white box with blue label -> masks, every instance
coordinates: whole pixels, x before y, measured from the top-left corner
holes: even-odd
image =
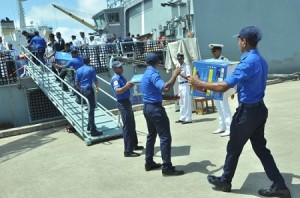
[[[201,81],[208,82],[223,82],[225,78],[233,72],[238,62],[224,61],[216,59],[205,59],[207,60],[203,60],[195,61],[194,63],[193,76],[198,75]],[[218,100],[223,100],[223,98],[227,98],[233,94],[236,93],[236,87],[230,89],[223,93],[224,92],[217,92],[209,90],[205,90],[205,91],[195,89],[191,86],[191,94],[194,96],[203,97]]]

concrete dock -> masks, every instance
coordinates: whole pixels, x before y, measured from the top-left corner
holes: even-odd
[[[136,158],[123,158],[123,139],[118,139],[96,144],[88,147],[76,134],[67,133],[64,127],[49,129],[31,133],[0,139],[0,198],[88,198],[92,197],[111,198],[136,198],[141,197],[158,198],[162,197],[167,198],[197,198],[245,198],[260,197],[257,193],[258,188],[267,188],[271,185],[259,160],[256,156],[249,142],[245,146],[240,158],[236,173],[232,183],[232,192],[226,193],[212,190],[206,178],[208,174],[221,175],[226,153],[226,145],[229,137],[221,137],[217,134],[211,134],[217,126],[218,113],[213,113],[202,115],[193,114],[193,123],[185,125],[175,123],[180,113],[174,111],[174,105],[167,105],[166,109],[171,123],[172,141],[172,162],[179,169],[183,169],[187,174],[176,177],[163,177],[160,170],[145,172],[144,167],[144,154]],[[300,113],[300,81],[291,81],[267,86],[265,102],[269,110],[269,116],[266,126],[265,135],[268,142],[267,146],[271,151],[276,162],[294,198],[300,197]],[[146,123],[142,111],[136,111],[135,116],[139,141],[139,145],[145,146],[147,131]],[[155,148],[156,152],[155,161],[161,163],[159,147],[159,139],[157,139]],[[233,114],[237,105],[236,99],[229,101]]]

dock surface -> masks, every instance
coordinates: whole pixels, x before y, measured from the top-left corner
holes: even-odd
[[[117,139],[88,146],[75,134],[67,133],[64,127],[53,128],[36,132],[15,136],[0,139],[0,198],[87,198],[91,197],[120,198],[138,198],[142,197],[151,198],[161,197],[168,198],[191,198],[195,197],[206,198],[247,198],[260,197],[257,193],[258,188],[269,188],[271,181],[269,181],[259,160],[252,149],[250,142],[246,144],[240,158],[232,185],[232,192],[226,193],[212,190],[206,178],[208,174],[221,175],[226,153],[226,147],[229,137],[221,137],[217,134],[212,134],[218,123],[218,113],[199,115],[193,114],[193,123],[184,125],[175,123],[179,116],[179,112],[175,112],[174,105],[167,105],[166,109],[170,120],[172,137],[172,162],[178,169],[182,169],[187,173],[183,176],[171,177],[163,177],[160,169],[148,172],[144,171],[144,153],[139,157],[126,159],[123,155],[123,139]],[[267,86],[265,102],[269,110],[269,117],[266,125],[265,134],[267,141],[267,146],[271,151],[279,169],[292,193],[292,197],[296,198],[300,197],[300,113],[300,81],[291,81]],[[135,115],[139,144],[145,146],[147,131],[146,122],[141,111],[136,111]],[[155,147],[155,161],[161,163],[158,138]],[[238,103],[235,99],[229,99],[233,114]]]

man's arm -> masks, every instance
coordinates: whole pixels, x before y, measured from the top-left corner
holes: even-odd
[[[180,98],[178,95],[179,94],[173,95],[169,95],[163,94],[163,100],[176,100]]]
[[[98,83],[98,80],[96,74],[95,69],[92,70],[93,73],[92,73],[94,85],[96,86],[96,92],[99,92],[100,91],[100,87]]]
[[[195,89],[202,90],[210,90],[218,92],[223,92],[227,91],[230,87],[229,86],[226,82],[206,82],[202,81],[197,77],[199,76],[193,76],[195,77],[190,77],[189,80],[188,80],[191,85],[194,86]]]
[[[174,72],[171,78],[165,85],[163,89],[163,92],[167,92],[173,87],[177,77],[180,73],[182,71],[182,67],[180,66],[181,67],[177,67]]]
[[[131,83],[129,81],[126,83],[127,84],[123,86],[123,87],[115,89],[116,94],[118,94],[118,95],[123,93],[127,90],[133,87],[134,85],[135,84]]]
[[[61,65],[54,63],[56,64],[53,64],[55,68],[60,69],[66,69],[66,66]]]

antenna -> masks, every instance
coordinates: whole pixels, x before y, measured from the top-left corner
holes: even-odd
[[[27,1],[25,0],[17,0],[18,11],[20,23],[20,27],[21,29],[26,28],[25,17],[24,10],[22,2]]]

